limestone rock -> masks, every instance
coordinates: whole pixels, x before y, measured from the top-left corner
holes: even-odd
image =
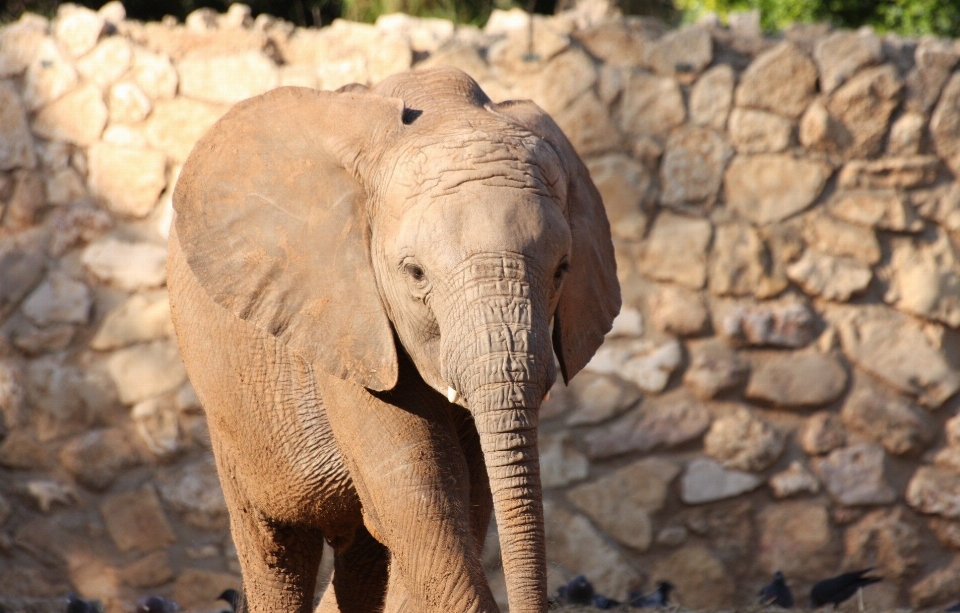
[[[908,504],[923,513],[933,514],[952,519],[960,519],[960,475],[957,471],[933,466],[921,466],[912,477],[907,487],[906,494],[906,500]]]
[[[47,235],[38,230],[0,238],[0,320],[5,319],[19,304],[22,299],[42,280],[46,267],[45,251]]]
[[[85,79],[102,89],[110,86],[126,73],[132,64],[133,56],[133,50],[129,41],[119,36],[112,36],[104,39],[91,51],[82,57],[77,63],[77,70]]]
[[[22,168],[34,168],[37,161],[24,107],[16,90],[11,81],[4,80],[0,82],[0,171]]]
[[[578,49],[569,49],[550,60],[534,75],[519,81],[514,87],[519,97],[531,99],[548,113],[555,114],[570,106],[572,102],[594,87],[599,76],[593,62],[586,53]]]
[[[180,93],[191,98],[217,103],[232,103],[261,94],[277,86],[279,79],[277,68],[273,61],[260,51],[250,51],[229,55],[211,55],[206,52],[199,51],[188,54],[178,65]]]
[[[45,182],[46,202],[56,206],[68,205],[88,198],[86,187],[82,178],[72,167],[67,167],[48,176]]]
[[[542,435],[539,443],[540,451],[541,479],[544,488],[550,488],[561,487],[583,479],[588,475],[589,467],[589,461],[576,447],[575,443],[569,433],[563,432],[555,435]]]
[[[174,572],[170,565],[167,552],[162,550],[147,555],[120,570],[119,577],[125,583],[136,588],[147,588],[156,587],[168,583],[174,579]]]
[[[179,78],[175,69],[167,56],[154,53],[142,48],[136,47],[134,51],[134,64],[132,73],[135,82],[144,93],[152,100],[164,100],[173,98],[177,93]]]
[[[800,120],[798,134],[798,141],[808,150],[832,154],[839,154],[847,150],[853,142],[854,137],[843,123],[836,117],[830,113],[819,99],[812,103],[803,114]]]
[[[813,56],[819,68],[821,91],[828,94],[847,81],[862,68],[879,63],[881,59],[881,42],[872,30],[863,29],[858,31],[838,30],[817,41],[814,46]]]
[[[950,232],[960,232],[960,186],[953,182],[925,190],[914,190],[910,195],[910,204],[916,207],[917,212],[924,217],[934,221]],[[917,220],[917,225],[922,228],[922,220]]]
[[[921,543],[919,531],[902,507],[896,507],[890,510],[879,510],[871,513],[847,530],[845,537],[845,555],[844,566],[850,568],[876,567],[882,576],[894,579],[900,579],[916,568],[920,562],[918,554]]]
[[[640,311],[631,307],[625,306],[621,308],[620,312],[614,319],[610,331],[607,333],[606,338],[639,337],[643,335],[643,316]]]
[[[960,73],[954,73],[942,91],[939,101],[931,116],[929,128],[934,147],[939,156],[946,162],[955,175],[960,174],[960,140],[957,136],[960,132]]]
[[[159,396],[146,399],[135,404],[130,413],[135,429],[143,444],[151,453],[159,458],[168,458],[173,456],[182,449],[182,439],[179,427],[177,409],[167,396]]]
[[[166,277],[165,265],[166,261],[166,249],[157,245],[143,242],[135,243],[122,241],[111,237],[105,237],[87,246],[82,253],[81,261],[90,271],[103,281],[109,282],[125,290],[132,291],[163,285]]]
[[[752,222],[761,225],[781,221],[807,208],[818,197],[830,175],[830,168],[824,163],[783,154],[760,154],[751,156],[736,156],[727,169],[724,182],[726,202],[729,207]]]
[[[798,118],[813,98],[817,79],[817,69],[811,60],[793,43],[783,42],[760,54],[748,67],[741,76],[735,97],[737,106],[765,110],[793,118]],[[788,79],[783,75],[791,75]]]
[[[926,126],[926,119],[922,114],[914,112],[906,112],[893,122],[888,139],[886,153],[891,156],[919,155]]]
[[[737,108],[731,112],[729,122],[730,138],[738,153],[777,153],[789,147],[793,126],[789,120],[779,115],[764,111]]]
[[[598,592],[616,594],[625,593],[639,583],[641,576],[620,550],[608,543],[604,537],[584,516],[570,512],[549,501],[544,501],[545,533],[549,558],[572,574],[591,573],[596,578],[591,580]]]
[[[97,143],[89,149],[88,156],[89,172],[89,184],[92,192],[101,198],[112,213],[135,217],[144,217],[152,210],[166,184],[165,170],[166,166],[165,156],[158,151],[117,146],[104,143]]]
[[[870,229],[843,221],[822,213],[817,212],[805,216],[803,234],[807,244],[816,251],[838,257],[851,257],[867,265],[873,265],[880,261],[882,255],[880,245],[874,232]]]
[[[831,114],[839,119],[853,137],[846,154],[858,158],[872,157],[880,153],[883,141],[888,131],[888,123],[891,113],[899,104],[903,84],[892,65],[888,64],[862,71],[832,94],[827,103],[827,108]]]
[[[22,307],[24,314],[39,326],[46,326],[57,323],[67,323],[86,324],[89,319],[92,300],[89,288],[82,282],[76,280],[61,272],[53,272],[25,301]]]
[[[30,356],[61,351],[67,348],[74,338],[76,331],[76,327],[69,324],[55,324],[42,328],[30,325],[18,328],[14,333],[14,344],[22,351]]]
[[[0,27],[0,78],[4,78],[21,75],[27,68],[39,48],[43,45],[44,41],[49,40],[46,35],[47,25],[45,18],[40,22],[22,18],[16,22]]]
[[[759,514],[759,565],[768,574],[780,570],[788,577],[804,580],[819,580],[823,575],[823,569],[835,567],[837,556],[835,539],[827,510],[822,503],[810,501],[788,501],[769,506]]]
[[[753,360],[753,366],[745,394],[747,398],[771,403],[783,407],[804,407],[824,405],[836,399],[844,392],[847,381],[847,373],[839,362],[831,356],[811,351],[791,353],[765,353]]]
[[[46,449],[31,435],[24,431],[14,431],[6,436],[0,444],[0,464],[6,468],[17,469],[35,470],[46,466],[48,462],[48,455]]]
[[[145,399],[176,388],[186,380],[186,374],[175,343],[168,341],[155,341],[151,343],[137,345],[114,352],[107,361],[107,369],[115,384],[120,400],[125,404],[133,404]]]
[[[737,353],[723,342],[716,340],[709,340],[690,346],[690,365],[684,376],[684,383],[690,387],[697,396],[703,399],[710,399],[735,388],[742,384],[748,374],[749,366]]]
[[[183,514],[186,521],[192,525],[205,529],[224,529],[228,526],[227,507],[220,485],[213,459],[209,457],[160,474],[157,479],[160,497],[173,510]]]
[[[726,565],[704,546],[699,544],[691,544],[677,550],[661,561],[654,567],[653,576],[659,580],[668,578],[676,585],[677,601],[685,608],[694,609],[725,608],[732,607],[735,600],[735,582],[728,574]]]
[[[954,557],[948,566],[935,570],[928,574],[910,588],[910,603],[917,608],[933,608],[934,603],[945,606],[955,598],[955,588],[960,575],[960,558]]]
[[[897,455],[919,452],[932,442],[935,435],[934,424],[907,399],[891,394],[874,383],[867,377],[859,376],[841,411],[841,416],[847,428],[862,433],[872,440],[880,444],[891,453]]]
[[[595,25],[584,30],[575,31],[571,34],[593,56],[605,63],[615,67],[634,67],[642,63],[646,55],[646,49],[652,43],[639,32],[622,22],[615,20]]]
[[[892,273],[891,283],[884,299],[901,310],[927,318],[940,321],[954,328],[960,327],[960,258],[954,245],[942,230],[938,230],[934,240],[921,242],[903,238],[894,239],[891,243],[890,269]]]
[[[58,11],[58,15],[53,27],[53,33],[58,42],[74,57],[79,57],[94,48],[105,27],[105,19],[96,12],[85,7],[74,5],[62,5]]]
[[[960,549],[960,522],[936,516],[928,518],[927,524],[931,530],[936,536],[941,543],[953,549]]]
[[[706,29],[695,26],[689,26],[669,32],[646,48],[646,63],[656,72],[661,75],[682,77],[687,75],[700,73],[713,60],[713,46],[710,34]]]
[[[108,350],[127,346],[137,342],[150,341],[172,336],[173,332],[168,295],[164,289],[143,294],[133,295],[118,307],[108,313],[90,344],[91,348],[98,350]]]
[[[591,177],[600,192],[613,234],[621,239],[638,241],[642,239],[646,230],[648,215],[647,211],[652,208],[655,203],[657,189],[655,179],[645,167],[624,154],[612,154],[590,160],[587,165]]]
[[[77,86],[79,81],[77,73],[71,62],[62,52],[52,39],[47,38],[39,45],[26,70],[22,94],[24,103],[29,111],[34,111],[57,100]]]
[[[621,136],[604,103],[593,91],[586,91],[568,106],[552,116],[580,156],[587,156],[606,152],[617,149],[621,142]]]
[[[659,330],[680,336],[689,336],[702,334],[708,323],[708,314],[706,304],[701,293],[689,290],[680,286],[670,284],[660,286],[658,291],[650,297],[649,302],[652,322]]]
[[[709,128],[695,127],[688,127],[673,132],[668,139],[661,167],[661,180],[664,188],[659,203],[668,206],[699,205],[711,206],[716,199],[726,165],[734,153],[724,134]]]
[[[179,97],[173,100],[161,100],[157,102],[145,125],[145,135],[150,146],[166,153],[178,162],[184,162],[198,139],[219,119],[226,110],[222,107],[188,99],[183,97]]]
[[[40,136],[52,140],[60,140],[83,146],[89,146],[99,139],[106,124],[108,113],[102,94],[98,88],[91,84],[86,84],[41,109],[33,123],[33,131]]]
[[[836,313],[835,319],[845,353],[854,363],[900,390],[918,397],[921,404],[933,408],[938,407],[960,388],[960,374],[950,366],[916,321],[887,307],[876,305],[853,309],[845,309]],[[891,335],[889,330],[896,330],[897,334]]]
[[[595,425],[617,416],[634,406],[642,398],[642,393],[634,386],[613,375],[600,375],[589,372],[583,372],[572,380],[569,388],[576,408],[564,422],[569,426]]]
[[[660,392],[665,388],[670,376],[682,361],[682,353],[679,343],[674,340],[658,345],[643,338],[627,341],[611,341],[602,346],[584,369],[601,374],[615,374],[637,386],[641,390],[651,392]]]
[[[855,189],[839,191],[827,202],[826,209],[833,216],[851,223],[888,230],[916,232],[923,228],[922,222],[900,193],[892,189],[879,189],[871,190]]]
[[[848,189],[862,188],[867,189],[902,188],[921,187],[933,183],[937,178],[940,162],[936,156],[924,155],[889,157],[876,160],[853,160],[845,164],[838,175],[838,187]]]
[[[35,479],[28,481],[25,485],[25,491],[33,500],[41,512],[45,514],[50,512],[55,504],[67,506],[74,504],[77,500],[77,495],[73,488],[59,481],[51,479]]]
[[[799,461],[793,461],[787,469],[771,476],[768,483],[775,497],[779,499],[795,496],[803,493],[816,494],[820,491],[820,484],[816,477],[812,474]]]
[[[667,489],[680,470],[676,464],[662,459],[649,458],[634,462],[600,479],[576,487],[568,491],[567,497],[576,507],[590,517],[596,525],[621,543],[639,551],[645,551],[650,545],[652,538],[652,523],[650,515],[663,507],[667,493]]]
[[[417,53],[434,53],[455,36],[456,26],[450,20],[435,18],[417,18],[401,13],[379,15],[375,24],[378,29],[398,34],[409,39],[412,49]]]
[[[680,392],[657,398],[648,398],[641,405],[607,426],[590,431],[583,439],[587,455],[593,459],[602,459],[630,452],[646,453],[660,447],[673,447],[700,437],[708,429],[711,419],[709,413],[698,401]]]
[[[883,448],[875,444],[863,443],[834,450],[825,458],[817,460],[815,467],[827,491],[837,503],[849,506],[887,504],[896,500],[896,493],[886,480],[884,472],[885,454]]]
[[[815,315],[805,304],[791,300],[758,303],[742,302],[718,303],[714,309],[716,320],[714,326],[718,333],[733,343],[740,345],[797,348],[805,346],[813,340],[816,321]]]
[[[484,29],[487,36],[495,32],[506,35],[492,46],[488,54],[489,61],[493,65],[505,68],[514,72],[531,71],[536,69],[534,62],[524,60],[524,56],[528,53],[528,39],[529,17],[515,14],[514,18],[520,20],[507,26],[498,26],[493,14]],[[533,21],[533,53],[538,61],[547,62],[570,47],[570,39],[566,33],[560,31],[548,20],[535,17]]]
[[[751,296],[762,298],[774,296],[785,289],[787,282],[782,273],[771,266],[772,258],[768,247],[757,228],[750,224],[742,221],[717,224],[709,265],[709,287],[712,293],[720,295]]]
[[[70,249],[82,242],[88,242],[95,239],[112,226],[112,219],[108,213],[89,204],[74,203],[72,206],[56,209],[49,218],[48,225],[53,230],[49,246],[49,254],[56,259],[62,256]]]
[[[728,117],[732,104],[735,75],[733,70],[728,64],[720,64],[711,68],[701,75],[692,87],[690,95],[690,118],[693,123],[722,131],[726,130]]]
[[[8,230],[23,231],[37,224],[46,203],[45,186],[38,171],[20,169],[14,175],[14,184],[12,192],[6,204],[3,219],[3,226]]]
[[[731,498],[755,489],[763,483],[763,478],[741,471],[725,469],[721,464],[713,460],[698,457],[688,464],[681,481],[681,500],[687,504],[701,504]]]
[[[640,273],[656,280],[674,282],[690,289],[701,289],[706,281],[706,252],[710,242],[712,227],[709,221],[680,215],[665,211],[658,215],[646,239],[643,243],[636,263],[637,269]]]
[[[865,290],[872,279],[872,271],[868,265],[851,257],[836,257],[808,248],[799,260],[788,266],[786,271],[789,278],[802,287],[805,292],[811,295],[818,295],[829,300],[846,301]]]
[[[774,463],[783,451],[784,443],[782,436],[768,424],[757,417],[746,406],[739,406],[732,413],[717,418],[713,422],[704,439],[704,450],[707,455],[719,461],[725,468],[738,470],[755,472],[764,470]]]
[[[95,491],[102,491],[108,488],[117,478],[123,470],[135,464],[137,460],[136,451],[130,442],[129,434],[120,428],[112,428],[92,430],[69,441],[60,451],[59,458],[61,465],[83,485]]]
[[[671,129],[680,125],[686,120],[686,109],[683,97],[676,81],[670,78],[656,76],[641,72],[634,72],[625,82],[621,105],[621,128],[630,135],[638,136],[650,134],[657,135],[666,135]]]
[[[180,573],[173,585],[173,599],[186,610],[201,611],[217,610],[219,604],[213,600],[215,594],[219,594],[228,589],[241,590],[241,577],[237,575],[194,568],[187,568]]]
[[[923,37],[918,41],[914,55],[915,68],[907,74],[908,95],[905,106],[908,110],[926,114],[936,102],[960,57],[960,51],[951,41],[932,37]]]
[[[102,503],[100,507],[107,530],[118,549],[123,552],[135,549],[142,551],[150,551],[161,548],[175,542],[175,535],[163,510],[155,490],[150,484],[139,489],[108,496]]]
[[[108,100],[109,116],[110,122],[114,124],[137,123],[144,120],[150,113],[152,109],[152,102],[137,84],[132,82],[121,82],[113,85],[109,91]]]

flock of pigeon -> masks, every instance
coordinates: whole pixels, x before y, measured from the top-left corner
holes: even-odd
[[[636,591],[630,593],[626,602],[622,603],[597,593],[585,576],[580,575],[558,589],[555,601],[560,604],[592,606],[604,610],[621,607],[640,608],[657,608],[670,606],[670,593],[676,587],[668,581],[661,581],[653,592],[646,594]],[[871,575],[873,567],[846,573],[817,582],[812,588],[808,603],[810,608],[819,608],[828,605],[836,606],[857,594],[865,587],[882,580],[879,576]],[[760,590],[756,604],[765,606],[789,609],[795,606],[794,598],[782,572],[776,571],[772,581]],[[946,609],[951,612],[960,612],[960,602]],[[860,610],[864,608],[861,599]]]
[[[559,587],[552,603],[591,606],[604,610],[621,607],[640,608],[662,608],[671,606],[670,594],[676,587],[668,581],[661,581],[653,592],[645,594],[637,590],[631,591],[625,604],[598,594],[584,575],[579,575],[566,584]],[[870,574],[874,569],[869,568],[843,574],[820,581],[813,585],[808,602],[810,608],[819,608],[828,605],[838,605],[860,592],[865,587],[882,580],[882,577]],[[789,609],[795,606],[794,598],[782,572],[776,571],[772,581],[760,590],[757,601],[759,605]],[[175,602],[158,596],[144,596],[137,601],[135,613],[177,613],[181,609]],[[66,613],[103,613],[99,602],[86,601],[71,593],[67,598]],[[240,596],[236,590],[227,589],[217,599],[229,604],[229,610],[222,613],[236,613]],[[960,612],[960,602],[944,610],[951,613]],[[859,607],[863,611],[862,599]]]

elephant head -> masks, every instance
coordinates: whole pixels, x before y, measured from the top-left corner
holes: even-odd
[[[458,70],[442,68],[393,76],[371,90],[355,85],[335,93],[284,87],[236,105],[197,145],[175,188],[176,228],[185,257],[199,282],[218,304],[281,340],[317,368],[378,393],[398,385],[398,350],[406,353],[427,385],[471,412],[479,433],[494,502],[511,612],[546,610],[545,557],[537,433],[539,405],[556,378],[554,352],[566,382],[593,356],[619,309],[620,298],[609,228],[600,197],[582,162],[554,122],[531,101],[492,103],[474,81]]]

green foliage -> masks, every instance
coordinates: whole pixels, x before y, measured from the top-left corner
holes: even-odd
[[[960,37],[960,1],[956,0],[675,0],[675,4],[684,14],[685,21],[694,21],[706,12],[715,12],[724,20],[732,12],[751,10],[759,10],[761,17],[761,23],[766,31],[780,30],[791,23],[800,22],[828,21],[840,27],[855,28],[865,25],[871,26],[882,32],[892,32],[905,36],[934,35]]]

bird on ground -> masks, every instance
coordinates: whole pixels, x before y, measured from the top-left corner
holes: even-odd
[[[67,613],[100,613],[101,609],[94,603],[79,598],[76,594],[70,593],[67,596],[67,605],[65,611]]]
[[[875,568],[870,568],[846,573],[817,582],[810,591],[810,606],[816,608],[831,604],[838,605],[851,597],[864,587],[882,580],[882,577],[872,576],[865,576]]]
[[[608,610],[617,607],[621,604],[620,602],[606,597],[598,594],[593,595],[593,604],[595,608],[603,610]]]
[[[761,589],[759,593],[760,599],[760,603],[765,606],[775,606],[783,608],[792,608],[794,604],[794,599],[791,590],[786,584],[784,576],[782,572],[778,570],[775,573],[772,581]]]
[[[594,588],[584,575],[579,575],[566,584],[559,587],[557,591],[558,598],[562,601],[570,604],[585,605],[593,604],[594,593]]]
[[[667,581],[661,581],[655,590],[649,594],[645,595],[636,590],[630,592],[628,604],[632,607],[637,608],[649,608],[666,607],[670,605],[669,596],[671,591],[675,589],[674,585]]]
[[[170,600],[157,596],[143,596],[136,601],[136,613],[177,613],[180,609],[178,604]]]
[[[240,598],[240,594],[236,589],[228,588],[219,595],[217,599],[218,600],[227,602],[230,606],[231,612],[236,613]]]

